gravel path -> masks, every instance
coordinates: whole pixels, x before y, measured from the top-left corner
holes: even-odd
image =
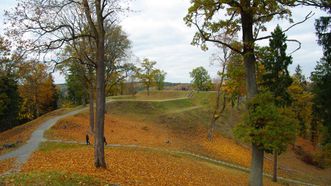
[[[25,163],[33,152],[37,149],[40,143],[45,140],[43,136],[44,132],[53,126],[59,120],[65,117],[72,115],[74,115],[80,112],[85,109],[85,108],[77,110],[73,111],[72,111],[62,115],[54,117],[53,118],[46,121],[37,128],[32,134],[29,140],[23,145],[15,150],[5,154],[1,155],[0,156],[0,161],[5,160],[11,158],[16,158],[17,163],[16,164],[13,170],[10,170],[10,172],[15,172],[20,170],[21,165]]]

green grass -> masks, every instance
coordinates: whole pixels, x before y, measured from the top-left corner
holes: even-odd
[[[41,185],[54,186],[65,186],[88,185],[106,185],[107,183],[98,179],[92,177],[69,173],[63,172],[56,172],[52,171],[50,172],[38,172],[20,173],[12,175],[0,177],[0,185],[5,185],[12,186],[10,185],[16,186],[14,185],[22,186],[20,185],[29,186]]]
[[[141,119],[145,121],[150,121],[154,123],[163,125],[177,132],[186,132],[193,131],[199,127],[207,128],[209,126],[213,108],[215,103],[216,92],[195,92],[191,98],[157,102],[153,101],[126,101],[112,102],[107,104],[107,111],[111,114],[120,115],[132,118]],[[228,103],[226,109],[222,116],[217,122],[216,131],[227,137],[233,138],[232,129],[240,120],[242,110],[233,109]],[[173,94],[178,95],[189,92],[174,91],[169,93],[166,90],[165,95],[169,95]],[[152,97],[163,92],[151,92]],[[189,107],[201,106],[202,107],[190,110]]]
[[[182,99],[178,100],[175,100],[159,102],[147,101],[141,101],[137,102],[133,101],[128,101],[112,102],[107,104],[107,111],[112,114],[127,114],[129,113],[139,115],[153,115],[178,109],[186,108],[189,107],[194,106],[192,100],[188,99]]]
[[[43,142],[39,147],[39,151],[46,152],[47,152],[57,149],[65,149],[80,148],[85,147],[83,148],[93,147],[91,146],[84,145],[78,144],[68,144],[64,143],[50,142]]]

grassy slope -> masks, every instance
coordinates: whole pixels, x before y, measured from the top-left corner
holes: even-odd
[[[118,102],[113,102],[108,105],[108,112],[105,123],[105,134],[109,143],[128,144],[136,144],[175,149],[186,150],[190,151],[235,163],[248,167],[250,163],[250,153],[248,149],[241,146],[231,139],[232,136],[231,127],[240,120],[240,110],[228,108],[218,124],[217,133],[215,140],[211,142],[207,141],[205,136],[207,127],[209,121],[210,111],[206,108],[210,107],[210,101],[214,94],[209,92],[205,93],[203,92],[194,95],[192,99],[185,99],[163,102],[152,102],[144,101],[134,102],[130,101]],[[327,176],[330,170],[316,170],[316,168],[304,164],[293,155],[293,151],[280,156],[280,164],[289,171],[281,170],[281,175],[286,176],[290,175],[293,178],[298,178],[316,183],[325,184],[331,181]],[[48,138],[57,139],[74,140],[84,142],[85,138],[85,132],[88,131],[88,113],[82,113],[75,116],[69,117],[58,122],[47,134]],[[161,92],[153,92],[149,99],[164,99],[179,98],[187,95],[188,92],[173,92],[165,92],[163,97]],[[137,100],[147,100],[146,94],[139,94],[134,98]],[[272,162],[267,160],[266,163],[266,169],[270,172]],[[309,176],[301,173],[311,172],[314,176]],[[182,112],[185,108],[194,108],[195,109]],[[193,107],[202,106],[201,108],[195,108]],[[121,99],[128,99],[126,96]],[[164,143],[169,141],[171,143]],[[294,169],[300,172],[294,171]],[[227,136],[227,138],[222,137]]]

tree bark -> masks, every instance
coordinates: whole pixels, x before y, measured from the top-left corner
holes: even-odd
[[[257,94],[256,75],[256,68],[255,66],[256,60],[254,52],[253,20],[253,11],[251,5],[251,0],[242,0],[242,7],[241,14],[243,41],[243,55],[245,67],[246,76],[246,80],[247,98],[251,99]],[[263,163],[264,153],[263,149],[259,148],[258,144],[252,143],[252,157],[251,170],[249,180],[249,185],[254,186],[263,186]]]
[[[94,120],[95,122],[94,113],[94,91],[92,83],[90,84],[89,95],[89,106],[90,116],[89,120],[90,126],[90,131],[93,135],[94,133]]]
[[[95,8],[96,22],[93,21],[91,15],[91,11],[88,0],[83,0],[83,4],[85,13],[90,29],[93,34],[95,38],[96,44],[96,108],[95,131],[94,137],[95,141],[94,148],[95,167],[100,168],[106,168],[104,153],[104,125],[105,103],[105,62],[104,64],[105,56],[105,37],[104,22],[104,18],[102,14],[103,8],[102,10],[101,0],[95,0],[94,3]]]
[[[273,172],[273,176],[272,180],[273,182],[277,182],[277,176],[278,162],[278,154],[276,150],[274,150],[273,154],[274,152],[274,161]]]
[[[252,157],[251,170],[249,180],[249,185],[252,186],[262,186],[263,184],[263,165],[264,151],[260,149],[259,149],[257,145],[253,143],[252,146]]]

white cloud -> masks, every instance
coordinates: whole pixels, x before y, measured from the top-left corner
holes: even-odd
[[[132,42],[134,54],[141,58],[147,57],[158,62],[157,67],[162,69],[167,72],[166,80],[173,82],[190,82],[189,72],[194,68],[199,66],[203,66],[210,72],[211,76],[216,76],[217,67],[210,65],[210,55],[217,50],[213,46],[209,51],[205,52],[201,51],[198,47],[192,46],[190,44],[195,31],[194,27],[190,28],[185,25],[183,19],[190,4],[190,0],[137,0],[129,2],[130,7],[133,11],[122,20],[121,24]],[[296,65],[298,64],[302,65],[304,73],[308,76],[313,69],[316,63],[322,55],[321,47],[316,44],[316,39],[315,35],[314,22],[319,16],[324,15],[324,13],[315,8],[299,7],[293,10],[293,17],[294,21],[300,21],[311,11],[315,12],[315,16],[306,22],[291,29],[287,34],[288,38],[301,40],[302,45],[302,49],[293,54],[293,65],[289,68],[293,72]],[[277,24],[281,25],[285,29],[290,23],[276,19],[267,25],[269,32],[273,30]],[[16,2],[11,0],[1,0],[0,11],[13,7]],[[55,82],[63,82],[64,78],[56,73],[55,78]],[[289,43],[289,52],[294,50],[297,45]],[[268,45],[268,40],[258,43],[264,45]]]

